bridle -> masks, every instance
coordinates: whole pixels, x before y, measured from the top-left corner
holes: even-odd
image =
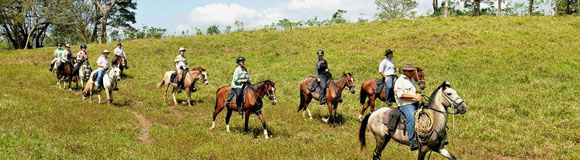
[[[269,99],[271,102],[276,101],[275,88],[272,84],[268,84],[268,86],[272,87],[266,91],[266,95],[270,98]],[[270,93],[271,90],[273,93]]]
[[[415,74],[414,78],[417,79],[417,83],[423,82],[424,84],[425,82],[425,80],[423,80],[419,79],[418,73],[419,71],[418,72],[418,67],[416,67],[414,71],[415,71],[415,72],[414,76]]]
[[[445,115],[450,114],[454,115],[459,114],[457,107],[465,103],[464,102],[460,97],[455,98],[455,100],[452,99],[444,93],[444,90],[441,90],[441,95],[451,104],[448,106],[443,105],[446,109],[445,111],[441,111],[430,107],[426,109],[428,109],[441,113]],[[446,111],[449,107],[453,108],[454,112],[452,113],[450,113]],[[460,100],[460,102],[455,102],[458,100]]]

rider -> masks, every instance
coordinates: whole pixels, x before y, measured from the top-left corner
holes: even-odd
[[[403,67],[403,75],[396,80],[394,88],[395,97],[396,101],[399,106],[398,108],[402,111],[407,120],[406,124],[406,128],[408,132],[409,142],[410,147],[411,151],[418,149],[417,143],[415,137],[414,138],[415,133],[414,124],[415,123],[414,112],[416,110],[416,106],[414,104],[423,100],[422,96],[417,90],[415,86],[415,81],[410,77],[414,77],[416,73],[416,67],[415,69],[411,63],[405,63]]]
[[[61,65],[70,65],[71,69],[72,67],[73,62],[72,55],[72,51],[70,49],[70,44],[66,44],[65,46],[65,50],[62,52],[61,59],[61,63],[62,61]],[[57,67],[59,67],[58,65]]]
[[[397,69],[395,67],[395,63],[393,59],[393,52],[390,48],[385,51],[385,58],[380,63],[379,68],[379,72],[383,78],[382,80],[384,81],[385,85],[385,89],[386,97],[384,101],[388,103],[388,107],[389,106],[393,105],[388,100],[390,92],[389,92],[393,87],[393,81],[395,77],[395,73]]]
[[[318,61],[315,62],[315,69],[317,81],[319,84],[321,88],[319,98],[320,105],[322,105],[326,104],[326,89],[328,85],[327,83],[330,78],[331,80],[328,64],[326,60],[324,60],[324,51],[322,50],[318,50],[317,53],[318,57]]]
[[[51,66],[49,70],[51,73],[54,67],[55,68],[54,64],[59,60],[60,60],[61,55],[62,57],[62,52],[65,50],[61,48],[62,44],[60,43],[57,44],[57,49],[55,49],[54,54],[54,58],[51,63]],[[58,67],[57,65],[56,67]]]
[[[122,58],[122,61],[123,61],[124,61],[125,69],[129,69],[127,62],[125,53],[122,47],[122,44],[120,42],[117,44],[117,48],[114,49],[114,52],[115,56],[113,60],[113,62],[116,62],[118,58]],[[122,62],[120,62],[122,63],[124,63]]]
[[[88,60],[88,53],[86,52],[87,46],[85,45],[81,45],[80,48],[81,49],[78,53],[77,51],[76,59],[77,63],[75,65],[73,69],[73,74],[77,75],[79,70],[82,63],[83,63],[87,60]],[[86,62],[88,63],[88,61]]]
[[[97,67],[98,65],[97,74],[98,74],[97,79],[97,83],[95,84],[97,88],[98,92],[99,91],[101,90],[99,86],[100,86],[102,81],[105,70],[109,68],[109,62],[108,55],[111,53],[107,50],[105,50],[102,52],[102,56],[99,57],[97,61]]]
[[[177,69],[178,81],[177,86],[178,84],[178,88],[177,92],[180,93],[184,85],[184,80],[188,71],[189,67],[187,65],[187,60],[185,56],[184,55],[186,51],[186,49],[182,47],[180,48],[179,49],[179,53],[175,59],[174,61],[174,65],[175,65]]]
[[[233,74],[233,79],[231,84],[231,88],[233,89],[237,96],[236,100],[239,113],[241,116],[243,113],[243,108],[242,103],[243,99],[243,91],[245,87],[250,84],[250,77],[245,66],[245,58],[241,56],[237,58],[236,62],[238,65]]]

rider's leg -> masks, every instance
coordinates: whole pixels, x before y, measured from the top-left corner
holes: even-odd
[[[401,106],[399,108],[403,113],[407,120],[406,126],[407,132],[408,130],[409,143],[411,150],[415,150],[419,148],[418,147],[414,137],[415,133],[414,124],[415,126],[415,119],[413,114],[415,111],[416,107],[412,104],[409,104]]]
[[[72,71],[73,75],[78,75],[78,72],[80,68],[80,66],[82,62],[79,61],[79,62],[75,64],[73,68],[73,73]]]
[[[123,58],[124,62],[125,69],[129,69],[127,60],[125,59],[127,58]]]
[[[393,84],[392,84],[394,76],[390,75],[386,77],[388,78],[387,82],[385,82],[385,91],[386,95],[385,102],[387,102],[388,106],[391,106],[391,102],[389,100],[390,95],[390,91],[393,87]]]
[[[236,95],[236,103],[239,114],[242,115],[243,113],[243,108],[242,103],[243,99],[242,94],[243,88],[233,88],[234,91]]]
[[[53,69],[55,64],[58,59],[56,58],[54,58],[51,63],[51,66],[49,70],[51,73]]]
[[[100,70],[96,73],[98,74],[97,77],[97,83],[95,84],[97,88],[97,90],[101,91],[100,90],[100,86],[102,83],[102,81],[104,73],[105,70],[103,69],[98,69]]]
[[[323,76],[322,75],[320,82],[321,91],[319,97],[319,101],[321,106],[322,105],[326,104],[326,93],[327,83],[327,79]]]
[[[177,88],[177,93],[181,93],[183,84],[183,80],[184,74],[183,76],[184,71],[180,68],[182,67],[178,67],[177,72],[178,79],[177,86],[178,90]]]

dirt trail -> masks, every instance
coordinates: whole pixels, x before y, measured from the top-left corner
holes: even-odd
[[[140,143],[150,143],[151,141],[149,138],[148,134],[151,126],[152,126],[153,123],[149,120],[135,111],[131,111],[137,120],[138,120],[141,127],[140,133],[138,139]]]

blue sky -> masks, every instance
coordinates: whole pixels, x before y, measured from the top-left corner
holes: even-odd
[[[376,12],[376,7],[373,0],[242,0],[137,0],[136,18],[137,22],[134,26],[139,28],[143,26],[150,26],[159,27],[167,29],[169,34],[180,33],[184,30],[189,30],[191,35],[194,26],[204,30],[210,25],[217,24],[223,29],[226,26],[234,26],[234,21],[237,20],[244,22],[246,28],[261,28],[266,24],[270,24],[284,18],[294,21],[311,19],[316,16],[320,19],[328,19],[338,9],[348,10],[344,17],[350,21],[355,21],[359,18],[363,18],[371,20]],[[417,0],[419,4],[416,10],[420,15],[432,11],[432,0]],[[513,0],[516,1],[526,1],[524,0]]]

